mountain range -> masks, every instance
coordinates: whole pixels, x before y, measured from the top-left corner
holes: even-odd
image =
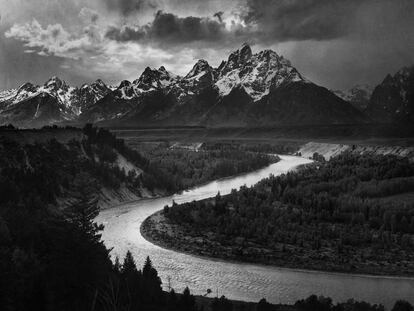
[[[271,50],[266,50],[253,54],[249,45],[245,44],[233,53],[215,69],[204,60],[199,60],[186,76],[178,76],[168,71],[162,66],[157,69],[147,67],[138,79],[131,81],[122,81],[118,87],[110,87],[100,80],[79,88],[71,87],[57,77],[53,77],[42,86],[36,86],[28,82],[17,89],[0,92],[0,124],[13,124],[24,127],[35,127],[53,124],[67,124],[94,123],[111,126],[174,126],[251,127],[293,125],[344,124],[379,122],[411,121],[413,117],[413,86],[414,68],[404,68],[393,76],[388,76],[372,92],[369,87],[358,87],[346,92],[331,91],[314,83],[302,76],[290,61]]]
[[[80,88],[71,87],[57,77],[53,77],[41,86],[36,86],[29,82],[24,84],[20,88],[0,92],[0,124],[11,123],[20,126],[30,126],[34,127],[58,123],[65,121],[70,121],[74,120],[80,116],[81,112],[93,105],[112,91],[103,81],[99,80],[89,85],[84,85]]]

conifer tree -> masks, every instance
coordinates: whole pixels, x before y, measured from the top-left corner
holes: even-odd
[[[180,300],[180,310],[185,311],[195,311],[197,310],[195,302],[194,296],[192,296],[188,287],[187,286],[184,290]]]
[[[74,189],[76,201],[67,210],[67,214],[70,221],[82,230],[87,235],[94,238],[97,243],[100,239],[100,235],[99,232],[103,230],[103,225],[98,225],[95,223],[95,219],[99,213],[98,198],[92,193],[95,193],[94,184],[88,180],[88,175],[84,173],[80,173],[77,177],[74,183]]]
[[[137,269],[135,261],[131,252],[128,250],[124,259],[124,261],[122,267],[122,272],[125,276],[126,275],[132,274],[138,272]]]

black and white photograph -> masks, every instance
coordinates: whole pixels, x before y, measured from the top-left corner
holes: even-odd
[[[414,0],[0,0],[0,311],[414,311]]]

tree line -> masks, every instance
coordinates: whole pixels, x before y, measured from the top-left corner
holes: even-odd
[[[344,153],[325,163],[317,163],[280,176],[273,176],[260,182],[251,188],[243,187],[227,196],[218,196],[213,200],[188,203],[165,208],[165,214],[170,221],[180,225],[194,235],[204,232],[213,232],[216,240],[227,245],[234,245],[238,258],[249,257],[254,258],[262,256],[272,258],[280,252],[297,257],[298,261],[313,253],[315,258],[320,257],[321,269],[324,260],[333,262],[337,267],[342,266],[365,265],[371,262],[382,262],[386,267],[388,262],[404,262],[403,267],[413,272],[414,267],[405,262],[414,256],[414,201],[404,198],[405,192],[413,192],[414,166],[406,159],[388,155],[358,155],[350,153]],[[269,254],[248,253],[246,250],[253,243],[274,251]],[[317,254],[323,249],[328,259]],[[388,199],[393,195],[398,195],[401,199]]]
[[[147,144],[143,143],[133,146],[140,150],[144,156],[150,160],[149,169],[156,171],[158,175],[162,177],[169,189],[175,192],[217,179],[252,171],[268,166],[270,164],[278,161],[277,156],[271,156],[255,151],[248,150],[244,148],[240,148],[235,144],[219,144],[215,145],[205,144],[198,152],[176,148],[171,148],[171,143],[167,142],[163,142],[156,144]]]

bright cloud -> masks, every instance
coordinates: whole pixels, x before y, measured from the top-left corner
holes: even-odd
[[[35,19],[30,23],[13,25],[5,34],[6,38],[14,38],[24,42],[25,47],[29,50],[37,47],[39,55],[52,55],[75,59],[79,58],[79,52],[90,50],[94,43],[86,32],[81,36],[74,36],[64,29],[61,24],[48,25],[44,27]]]

